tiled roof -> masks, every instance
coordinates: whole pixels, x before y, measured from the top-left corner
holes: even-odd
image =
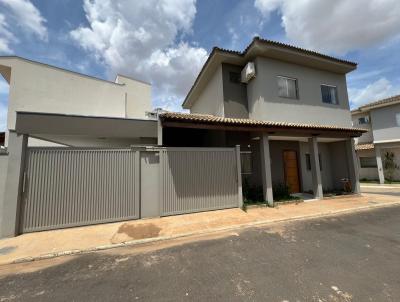
[[[359,107],[360,110],[373,108],[373,107],[377,106],[386,105],[390,105],[394,103],[400,102],[400,95],[395,95],[397,96],[394,96],[380,100],[364,105]]]
[[[314,124],[294,123],[283,122],[265,121],[249,119],[237,118],[230,118],[211,115],[199,114],[192,114],[173,112],[160,113],[160,117],[161,121],[191,122],[195,122],[203,124],[219,124],[223,125],[244,126],[255,127],[253,126],[263,127],[286,128],[301,129],[324,130],[334,130],[348,132],[356,132],[363,133],[368,131],[366,129],[349,127],[343,127],[323,125]]]
[[[368,144],[359,144],[355,145],[355,150],[369,150],[374,149],[374,144],[370,143]]]

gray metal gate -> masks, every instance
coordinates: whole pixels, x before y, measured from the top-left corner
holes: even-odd
[[[237,207],[241,205],[241,177],[240,168],[239,149],[229,148],[167,148],[160,151],[160,202],[161,216]]]
[[[241,206],[242,199],[241,190],[240,156],[238,148],[175,148],[100,149],[77,148],[28,148],[24,178],[21,220],[21,232],[27,232],[132,219],[144,217],[163,216],[236,207]]]
[[[26,232],[99,223],[139,218],[139,190],[135,181],[138,177],[139,163],[138,151],[134,151],[130,149],[109,149],[29,148],[24,183],[24,195],[22,209],[21,231]]]

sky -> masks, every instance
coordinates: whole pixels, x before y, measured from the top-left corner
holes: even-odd
[[[152,106],[172,110],[181,110],[181,103],[213,47],[218,47],[242,51],[250,42],[254,36],[286,43],[359,63],[357,70],[347,75],[349,98],[351,108],[400,93],[400,1],[394,0],[189,0],[0,0],[0,55],[15,55],[113,81],[115,74],[119,73],[152,83]],[[0,131],[5,129],[9,85],[1,78],[0,83]]]

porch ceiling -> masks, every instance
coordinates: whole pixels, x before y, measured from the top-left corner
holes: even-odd
[[[272,135],[278,136],[301,137],[307,137],[312,136],[337,138],[350,137],[358,137],[368,130],[359,128],[345,127],[311,124],[291,123],[283,122],[263,121],[248,119],[228,118],[210,115],[167,112],[160,114],[159,118],[163,127],[185,128],[202,129],[208,129],[234,131],[267,132]]]

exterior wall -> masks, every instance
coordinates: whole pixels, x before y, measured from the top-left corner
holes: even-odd
[[[220,116],[224,116],[224,110],[223,89],[222,66],[219,67],[209,81],[204,89],[201,94],[190,109],[190,112],[193,113],[208,114]]]
[[[350,176],[348,165],[348,158],[349,154],[347,154],[346,147],[346,142],[342,141],[338,142],[329,143],[329,149],[332,156],[330,157],[331,165],[331,169],[332,181],[333,189],[343,189],[343,184],[340,180],[344,178],[349,178]]]
[[[4,208],[3,207],[3,204],[5,188],[7,171],[8,163],[8,157],[7,153],[0,153],[0,209]],[[0,217],[0,233],[1,235],[2,216],[1,214]]]
[[[377,167],[373,168],[362,168],[360,164],[360,170],[359,168],[360,174],[360,180],[366,179],[369,180],[379,180],[378,170]],[[357,157],[360,162],[360,157],[376,157],[375,150],[361,150],[357,151]]]
[[[369,124],[359,124],[359,123],[358,119],[362,117],[368,116],[369,118],[369,113],[367,112],[363,112],[361,113],[353,114],[352,116],[353,126],[356,127],[366,129],[369,131],[365,133],[360,137],[355,139],[356,143],[359,144],[372,143],[374,139],[373,137],[372,128],[372,122],[371,118]]]
[[[346,80],[345,75],[331,72],[314,69],[267,58],[258,57],[255,59],[256,71],[256,77],[249,82],[247,88],[249,115],[250,119],[277,121],[305,123],[351,127],[351,118],[349,108]],[[277,76],[286,76],[296,78],[298,82],[299,95],[299,99],[294,99],[282,98],[278,96]],[[320,84],[327,84],[337,86],[338,92],[339,104],[337,105],[323,103],[321,93]]]
[[[321,160],[321,174],[323,190],[329,191],[334,188],[332,176],[331,159],[332,155],[330,151],[330,147],[329,143],[318,143],[318,147]],[[307,171],[306,158],[306,154],[310,154],[309,144],[305,142],[300,142],[300,161],[302,167],[301,172],[303,187],[303,191],[312,191],[313,187],[312,177],[312,173],[311,169]]]
[[[224,110],[224,117],[241,118],[249,118],[247,99],[247,90],[246,85],[240,82],[233,82],[230,78],[230,73],[238,73],[240,78],[240,74],[243,67],[234,65],[226,64],[222,64],[223,84]]]
[[[145,118],[145,112],[151,110],[150,85],[121,76],[117,79],[121,84],[106,81],[53,67],[17,58],[0,58],[3,74],[7,73],[3,71],[11,68],[10,87],[9,95],[8,118],[7,127],[11,130],[15,129],[16,111],[25,111],[96,116]]]
[[[400,141],[400,126],[396,122],[396,114],[400,114],[400,104],[395,105],[374,109],[371,110],[372,129],[373,131],[374,142],[393,141]]]

